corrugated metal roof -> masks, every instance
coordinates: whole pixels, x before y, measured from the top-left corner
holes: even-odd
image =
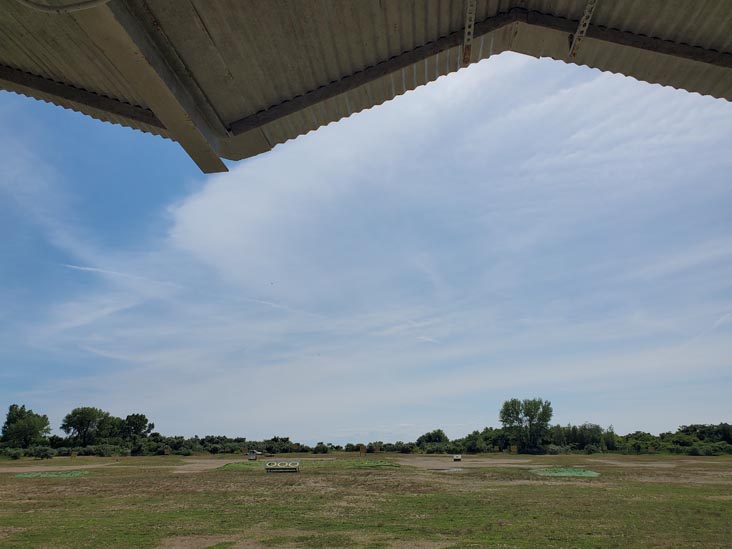
[[[196,89],[195,94],[227,125],[296,98],[448,35],[462,32],[465,22],[466,0],[395,0],[391,1],[321,0],[307,2],[300,0],[125,0],[134,12],[146,14],[139,23],[150,33]],[[120,73],[72,16],[36,13],[10,0],[0,0],[0,64],[147,109],[144,93]],[[220,135],[222,155],[234,159],[246,157],[362,110],[367,109],[461,68],[461,46],[455,46],[353,89],[273,121],[240,136]],[[719,52],[732,52],[732,2],[725,0],[600,0],[591,21],[593,25]],[[588,33],[573,63],[631,76],[638,79],[732,100],[732,69],[591,38]],[[507,50],[566,61],[569,33],[517,21],[477,38],[472,50],[473,62]],[[477,0],[476,21],[483,21],[518,8],[576,22],[582,17],[586,0]],[[84,112],[101,119],[161,134],[165,131],[126,118],[0,82],[2,86]]]
[[[127,80],[103,56],[95,44],[69,15],[47,14],[33,11],[11,0],[2,0],[0,8],[0,63],[59,82],[65,82],[73,86],[123,100],[134,105],[145,105],[143,98]]]
[[[16,85],[12,83],[3,82],[0,87],[8,91],[33,98],[47,103],[54,104],[63,108],[87,115],[99,120],[131,128],[162,137],[169,138],[168,132],[158,127],[137,121],[105,111],[76,103],[72,101],[61,99],[55,96],[22,86]]]

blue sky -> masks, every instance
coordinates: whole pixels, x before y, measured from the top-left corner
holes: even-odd
[[[230,173],[204,177],[176,144],[2,91],[0,97],[0,406],[20,402],[49,415],[55,428],[75,405],[99,406],[117,415],[144,411],[165,434],[225,434],[261,438],[279,434],[305,441],[410,440],[439,426],[452,438],[497,422],[498,408],[506,398],[540,396],[553,402],[556,422],[613,424],[618,432],[671,430],[684,423],[732,421],[732,195],[732,104],[601,72],[513,54],[502,54],[382,105],[296,139],[254,159],[229,164]]]

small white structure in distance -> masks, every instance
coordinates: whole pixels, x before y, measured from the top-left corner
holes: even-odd
[[[461,454],[456,454],[454,455],[453,456],[453,461],[456,462],[461,462],[462,458]]]
[[[265,471],[268,473],[274,473],[272,472],[281,473],[298,473],[300,469],[300,460],[294,461],[268,461],[265,466]]]

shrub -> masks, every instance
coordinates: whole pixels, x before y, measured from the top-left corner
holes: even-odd
[[[550,444],[545,447],[546,453],[552,455],[566,454],[571,453],[572,447],[568,445],[560,445]]]
[[[54,449],[46,446],[34,446],[25,451],[25,456],[33,457],[39,459],[50,459],[54,457],[57,453]]]
[[[17,460],[23,457],[25,452],[21,449],[17,448],[10,448],[3,451],[4,455],[8,457],[13,460]]]
[[[318,442],[312,449],[312,453],[319,454],[327,454],[329,450],[327,445],[322,442]]]
[[[410,454],[414,452],[416,447],[417,446],[413,443],[405,443],[399,450],[400,453],[405,454]]]
[[[584,453],[589,454],[602,453],[602,450],[600,446],[596,444],[587,444],[584,449]]]
[[[101,457],[111,457],[115,452],[115,447],[111,445],[105,444],[100,444],[95,447],[94,455]]]
[[[719,442],[714,445],[717,448],[721,454],[732,454],[732,444],[730,444],[726,442]]]

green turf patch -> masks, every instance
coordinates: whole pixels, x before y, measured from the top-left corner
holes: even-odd
[[[584,469],[569,467],[561,467],[557,468],[548,468],[529,471],[535,475],[553,477],[598,477],[600,474],[596,472]]]
[[[353,468],[386,468],[390,467],[397,468],[401,466],[396,463],[384,460],[359,460],[352,465]]]
[[[83,476],[88,474],[88,471],[69,471],[55,472],[51,471],[49,472],[34,472],[20,473],[15,475],[16,478],[74,478]]]
[[[245,461],[241,462],[230,463],[218,468],[218,470],[244,470],[263,469],[265,462],[261,461]]]

